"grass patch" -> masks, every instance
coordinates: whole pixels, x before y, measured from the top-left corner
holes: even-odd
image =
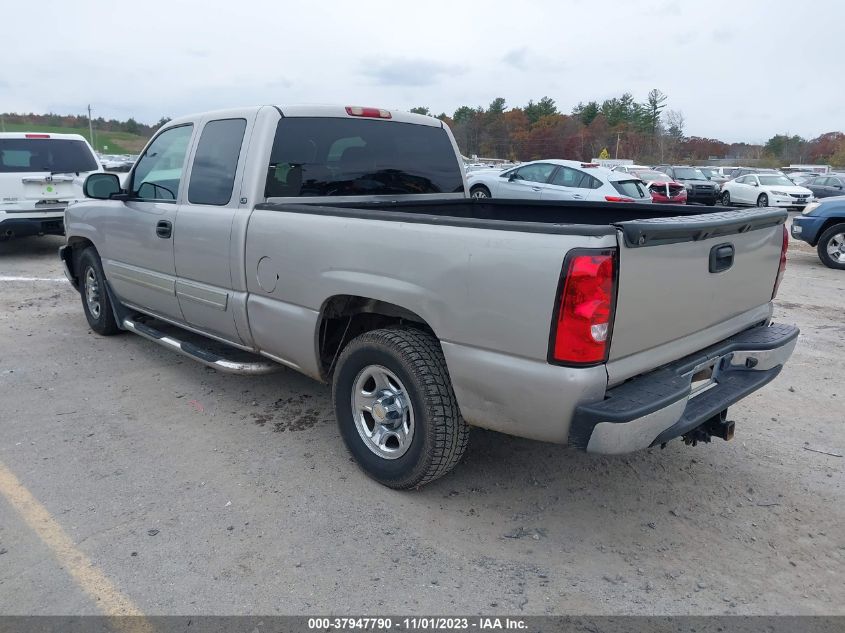
[[[94,129],[94,148],[99,152],[110,154],[136,154],[140,152],[149,140],[145,137],[124,132],[118,132],[98,131]],[[5,132],[31,132],[73,134],[79,134],[88,139],[89,131],[87,127],[66,127],[5,122]]]

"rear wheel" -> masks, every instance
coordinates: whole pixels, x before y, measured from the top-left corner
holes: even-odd
[[[481,185],[478,185],[471,188],[471,198],[481,199],[490,198],[492,197],[489,189],[485,186]]]
[[[731,205],[731,201],[730,194],[728,191],[723,191],[721,197],[721,201],[724,206],[729,206]]]
[[[760,195],[757,200],[757,206],[760,207],[767,207],[769,206],[769,202],[767,194],[760,194]]]
[[[836,269],[845,270],[845,223],[841,223],[833,226],[824,231],[818,241],[817,250],[819,257],[823,264],[831,268]]]
[[[448,473],[459,461],[468,444],[469,428],[460,415],[439,341],[430,334],[409,328],[391,328],[367,332],[354,339],[342,352],[333,379],[333,402],[341,434],[348,448],[359,465],[370,477],[391,488],[408,489],[428,483]]]
[[[88,247],[81,253],[78,263],[80,290],[84,313],[91,329],[100,334],[105,336],[117,334],[120,330],[117,325],[109,296],[107,292],[105,278],[99,256],[93,247]]]

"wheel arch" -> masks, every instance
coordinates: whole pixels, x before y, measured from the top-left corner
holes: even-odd
[[[379,299],[357,295],[342,294],[329,297],[323,302],[317,322],[315,340],[319,371],[322,379],[329,381],[337,360],[344,347],[357,336],[366,332],[392,326],[406,325],[427,332],[439,339],[433,329],[425,319],[415,312],[403,306]]]
[[[96,248],[92,241],[87,238],[78,236],[68,236],[65,247],[60,251],[61,256],[65,263],[73,285],[78,289],[79,285],[79,276],[78,272],[80,255],[86,249],[90,247]]]
[[[845,217],[841,216],[839,217],[833,216],[827,218],[818,230],[812,243],[811,242],[811,246],[817,246],[820,240],[822,235],[830,228],[838,224],[845,224]]]

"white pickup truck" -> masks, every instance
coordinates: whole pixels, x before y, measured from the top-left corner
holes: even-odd
[[[16,237],[51,234],[64,235],[63,219],[64,211],[68,204],[83,197],[82,187],[87,175],[103,171],[95,153],[84,137],[74,134],[30,133],[0,133],[0,241]]]
[[[408,488],[428,483],[455,467],[467,445],[470,425],[604,453],[623,453],[682,438],[690,444],[733,436],[726,408],[776,377],[797,343],[797,327],[771,324],[772,303],[786,263],[785,210],[765,209],[698,214],[695,208],[664,205],[469,199],[459,151],[448,128],[435,118],[373,108],[267,106],[207,113],[175,119],[157,132],[128,175],[125,190],[114,174],[94,174],[84,184],[89,200],[66,210],[67,244],[60,250],[69,280],[79,289],[87,322],[100,335],[128,330],[223,371],[260,374],[283,365],[332,385],[336,418],[348,449],[368,474],[391,488]]]

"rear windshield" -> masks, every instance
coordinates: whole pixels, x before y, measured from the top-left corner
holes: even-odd
[[[679,180],[705,180],[707,179],[699,169],[688,167],[676,167],[674,171],[675,178]]]
[[[278,124],[270,159],[265,192],[266,197],[296,197],[450,193],[463,191],[463,171],[446,131],[440,127],[360,119],[295,117],[281,119]]]
[[[84,141],[64,139],[34,139],[18,138],[16,139],[0,139],[0,172],[37,172],[68,173],[96,171],[98,166],[94,157]]]
[[[623,181],[618,181],[610,182],[619,194],[632,198],[635,200],[643,199],[650,195],[646,193],[643,183],[637,180],[627,180]]]
[[[775,185],[790,186],[794,183],[784,176],[774,175],[772,176],[760,176],[758,177],[761,184],[765,186],[777,186]]]
[[[663,172],[644,170],[637,170],[635,171],[629,172],[646,182],[659,181],[664,182],[669,181],[672,179]]]

